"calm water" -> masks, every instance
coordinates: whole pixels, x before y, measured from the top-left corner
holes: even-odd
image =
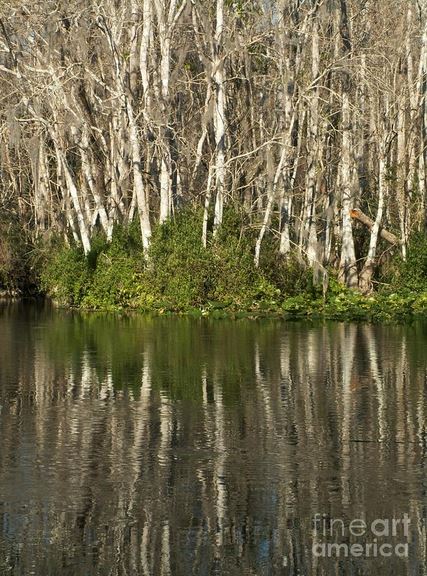
[[[274,575],[389,574],[398,576],[427,574],[426,518],[427,514],[427,433],[426,429],[427,323],[399,327],[337,324],[317,325],[271,321],[217,321],[184,319],[82,315],[37,306],[2,304],[0,312],[0,574],[48,576],[183,575]],[[326,546],[336,543],[363,547],[363,554],[338,555]],[[387,544],[393,555],[373,554],[375,545]],[[363,519],[367,530],[356,531],[351,520]],[[401,521],[392,535],[392,519]]]

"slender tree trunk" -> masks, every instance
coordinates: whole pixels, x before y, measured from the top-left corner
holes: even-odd
[[[216,0],[216,27],[214,45],[213,77],[216,92],[214,118],[216,153],[216,164],[215,169],[216,191],[214,225],[214,231],[221,225],[223,218],[225,187],[225,183],[226,123],[225,113],[226,109],[225,80],[225,74],[223,50],[224,14],[224,0]]]
[[[207,246],[208,221],[209,217],[209,211],[212,193],[212,175],[214,168],[211,162],[209,168],[207,186],[205,197],[203,216],[202,237],[202,242],[205,249]]]
[[[397,157],[396,161],[397,173],[397,201],[399,216],[400,233],[402,241],[402,256],[406,260],[407,250],[407,223],[406,188],[407,184],[406,179],[406,148],[407,144],[406,135],[406,128],[405,115],[406,113],[404,88],[402,86],[399,98],[398,106],[397,129]],[[404,81],[402,77],[402,83]]]
[[[426,22],[422,39],[422,46],[420,60],[419,87],[421,106],[421,118],[420,122],[421,130],[421,149],[419,165],[420,169],[419,177],[420,187],[420,191],[422,202],[422,216],[424,232],[427,232],[427,22]]]
[[[319,150],[319,94],[318,79],[320,68],[319,35],[317,19],[313,17],[312,42],[311,50],[312,54],[312,81],[313,87],[309,105],[309,111],[307,131],[307,143],[308,151],[306,179],[306,189],[303,213],[303,220],[300,231],[300,249],[307,257],[310,266],[314,265],[318,260],[317,237],[316,210]]]
[[[283,148],[281,160],[274,176],[272,152],[271,147],[268,147],[266,155],[267,159],[266,163],[267,167],[266,173],[267,183],[267,196],[268,198],[263,221],[256,243],[254,262],[256,267],[259,267],[260,259],[261,245],[265,234],[269,225],[273,208],[276,200],[277,183],[282,174],[282,166],[286,156],[286,147]]]
[[[57,150],[57,155],[58,159],[61,163],[61,167],[63,172],[66,186],[72,201],[73,208],[77,218],[77,220],[80,238],[85,254],[89,254],[91,247],[89,233],[89,229],[84,214],[80,205],[79,195],[74,181],[64,154],[58,147]],[[56,142],[54,147],[57,147]]]
[[[351,218],[350,213],[354,203],[354,196],[352,188],[353,184],[351,180],[352,169],[351,154],[351,116],[349,98],[348,92],[345,90],[342,95],[342,152],[341,171],[342,193],[342,239],[340,270],[340,278],[346,285],[353,288],[357,287],[358,282],[355,252]]]
[[[378,170],[379,174],[378,189],[378,204],[376,218],[371,230],[370,240],[368,252],[363,268],[360,274],[359,283],[360,288],[365,293],[372,291],[372,277],[376,263],[377,247],[387,194],[387,135],[384,128],[379,145],[379,166]]]
[[[144,250],[148,250],[151,237],[151,226],[149,214],[149,204],[144,185],[142,174],[141,157],[141,153],[137,127],[131,102],[127,98],[127,108],[129,123],[129,136],[132,155],[134,189],[140,221],[141,231]]]
[[[160,62],[161,95],[162,123],[160,129],[160,214],[159,219],[160,223],[164,222],[171,214],[172,201],[171,190],[172,179],[170,145],[168,134],[169,130],[169,87],[170,65],[170,36],[172,31],[169,29],[168,24],[165,5],[158,0],[155,0],[157,14],[161,55]],[[176,0],[172,0],[170,10],[174,11],[176,4]]]
[[[352,148],[352,115],[350,105],[350,78],[348,72],[343,72],[341,84],[342,88],[342,145],[341,168],[342,203],[342,221],[341,244],[340,277],[341,281],[351,288],[356,288],[358,285],[358,277],[352,226],[352,220],[350,214],[351,209],[353,208],[355,199],[353,189],[354,182],[352,180],[353,169]],[[349,23],[346,0],[341,0],[341,35],[345,54],[350,58],[352,49],[351,45]]]
[[[108,236],[109,229],[110,227],[108,215],[103,202],[101,195],[98,190],[98,186],[93,171],[91,159],[89,157],[90,150],[87,126],[85,124],[82,128],[82,133],[80,143],[80,151],[81,155],[83,172],[92,195],[94,199],[97,212],[99,216],[102,228]]]

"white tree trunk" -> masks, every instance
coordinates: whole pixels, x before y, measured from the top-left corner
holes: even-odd
[[[407,251],[407,222],[406,189],[407,185],[406,178],[406,147],[407,145],[405,129],[405,115],[406,113],[404,100],[405,96],[403,89],[399,96],[397,127],[397,166],[397,200],[399,216],[400,233],[402,244],[402,253],[403,259],[406,259]]]
[[[318,25],[314,17],[313,22],[311,52],[312,60],[312,83],[314,87],[310,96],[308,126],[307,128],[308,164],[306,176],[306,186],[305,199],[303,213],[303,220],[300,231],[300,248],[302,252],[306,254],[310,266],[314,265],[318,260],[317,241],[316,207],[317,191],[317,180],[319,149],[319,89],[317,85],[317,80],[319,75],[320,67],[319,36]]]
[[[341,248],[340,279],[348,286],[354,288],[358,286],[358,278],[354,243],[352,227],[352,220],[350,212],[353,207],[354,200],[354,196],[352,188],[353,184],[351,176],[352,174],[352,159],[351,118],[351,114],[348,90],[344,89],[342,96],[342,150],[341,171],[342,193],[342,225],[341,238],[342,244]]]
[[[151,237],[151,227],[149,213],[149,204],[142,176],[141,157],[141,153],[137,127],[131,102],[127,98],[127,108],[129,123],[129,136],[131,148],[133,169],[134,189],[140,221],[141,231],[144,250],[148,250]]]
[[[75,214],[76,214],[79,232],[81,241],[85,254],[89,253],[91,248],[88,225],[87,224],[80,204],[79,195],[64,154],[62,150],[58,149],[58,158],[61,162],[63,172],[67,189],[71,198]]]
[[[213,64],[214,72],[213,76],[215,84],[216,93],[214,118],[216,153],[216,164],[215,169],[216,191],[214,225],[214,232],[221,225],[223,218],[226,170],[225,172],[226,136],[226,120],[225,116],[226,110],[225,75],[223,52],[224,10],[224,0],[216,0],[216,27],[214,45],[214,60]]]
[[[90,151],[87,126],[85,124],[82,128],[82,133],[80,143],[80,150],[82,163],[82,167],[86,180],[95,202],[96,209],[98,213],[102,228],[108,237],[109,227],[110,229],[109,218],[99,191],[98,191],[96,182],[93,173],[91,158],[89,157]]]

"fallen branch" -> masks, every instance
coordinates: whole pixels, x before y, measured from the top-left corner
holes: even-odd
[[[374,221],[360,210],[358,209],[351,209],[350,212],[351,217],[358,220],[370,229],[374,226]],[[388,242],[393,245],[399,245],[403,242],[396,236],[383,228],[381,228],[379,233],[381,237]]]

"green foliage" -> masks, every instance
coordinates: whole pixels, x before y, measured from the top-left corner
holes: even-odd
[[[263,300],[274,299],[277,293],[276,288],[272,285],[261,271],[256,269],[253,262],[254,238],[248,228],[246,216],[230,206],[225,212],[223,223],[216,237],[212,240],[210,248],[212,263],[212,282],[213,288],[211,296],[215,301],[228,302],[236,308],[250,308],[252,304],[256,304]]]
[[[148,257],[148,265],[144,275],[143,284],[143,291],[146,295],[147,304],[154,303],[157,307],[175,310],[183,310],[189,307],[199,307],[208,299],[211,288],[210,268],[211,264],[209,251],[205,250],[201,242],[202,215],[200,211],[183,210],[176,218],[156,227],[153,235]]]
[[[125,254],[113,256],[109,249],[99,255],[96,268],[91,277],[91,283],[82,300],[82,305],[84,308],[108,310],[135,306],[137,300],[141,295],[142,255],[135,257]]]
[[[261,262],[261,267],[271,282],[280,290],[283,295],[290,296],[295,296],[302,293],[311,291],[313,286],[313,274],[311,269],[295,254],[285,256],[278,254],[276,246],[272,246],[264,256]]]
[[[396,259],[394,275],[392,287],[395,290],[411,291],[420,292],[427,290],[427,234],[417,234],[411,238],[408,249],[407,259],[404,262],[400,257]]]
[[[92,239],[92,251],[86,258],[81,249],[55,242],[43,269],[41,281],[43,289],[60,303],[87,309],[116,310],[131,308],[162,313],[183,312],[194,317],[209,315],[214,318],[276,315],[288,318],[327,318],[348,321],[352,320],[371,321],[406,320],[415,315],[427,315],[426,265],[427,257],[425,238],[418,239],[411,246],[408,260],[400,265],[401,288],[367,297],[358,292],[345,288],[331,272],[327,294],[323,295],[314,284],[312,271],[296,257],[277,257],[277,248],[271,238],[266,239],[259,270],[254,267],[253,256],[256,237],[249,226],[245,215],[228,206],[223,224],[215,236],[210,235],[206,249],[201,242],[202,211],[188,209],[181,211],[178,216],[155,228],[148,254],[144,257],[138,225],[116,228],[110,244],[101,234]]]
[[[336,289],[331,291],[325,303],[324,309],[324,313],[328,318],[344,320],[362,320],[368,318],[371,305],[370,300],[358,292],[353,290],[347,290],[339,291]]]
[[[318,302],[312,298],[311,294],[303,293],[302,294],[286,298],[282,306],[285,317],[297,319],[298,318],[316,316],[321,315],[322,302]]]
[[[111,243],[107,243],[106,239],[102,236],[93,241],[91,251],[87,258],[91,272],[90,283],[82,299],[82,307],[87,308],[108,310],[129,307],[136,307],[141,294],[141,284],[144,265],[144,261],[139,232],[133,224],[129,228],[119,227],[115,229]]]
[[[74,245],[69,246],[58,240],[54,241],[54,246],[43,267],[41,278],[41,288],[59,304],[94,309],[115,309],[134,306],[141,293],[140,281],[143,270],[143,262],[142,247],[133,225],[128,228],[118,227],[114,233],[112,241],[108,243],[103,235],[99,234],[92,239],[90,254],[85,257],[81,248]]]
[[[143,291],[147,298],[147,305],[151,303],[162,309],[181,311],[187,311],[191,309],[218,310],[225,308],[237,309],[250,307],[253,303],[261,299],[273,297],[277,291],[253,265],[252,239],[243,233],[245,225],[244,217],[232,208],[228,208],[225,212],[223,224],[215,237],[210,237],[207,249],[201,242],[202,211],[187,210],[181,213],[173,220],[168,221],[155,229],[149,253],[148,264],[143,280]]]
[[[90,273],[88,262],[84,255],[83,251],[80,247],[72,246],[68,246],[58,242],[57,246],[53,248],[52,252],[42,271],[41,278],[41,288],[58,302],[63,305],[79,306],[89,283]]]
[[[293,296],[285,299],[282,308],[285,317],[294,319],[303,318],[321,318],[342,321],[387,322],[406,322],[415,317],[427,316],[427,292],[420,294],[410,293],[406,295],[392,294],[377,294],[367,297],[356,291],[344,289],[342,291],[328,294],[326,300],[315,298],[306,292],[297,296]]]

